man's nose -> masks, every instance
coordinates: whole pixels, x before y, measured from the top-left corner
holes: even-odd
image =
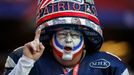
[[[72,38],[69,32],[66,37],[64,38],[66,38],[65,42],[67,43],[71,43],[72,42]]]

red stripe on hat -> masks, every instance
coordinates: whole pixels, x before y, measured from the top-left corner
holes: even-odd
[[[39,8],[43,7],[50,3],[52,1],[50,0],[43,0],[40,5]]]
[[[80,12],[76,11],[78,12],[71,11],[68,11],[64,12],[59,12],[47,15],[43,15],[45,16],[41,18],[37,21],[37,26],[44,22],[55,18],[64,17],[79,17],[88,19],[92,21],[98,25],[100,25],[100,23],[98,19],[99,18],[97,18],[94,16],[90,14],[82,13],[84,12]]]

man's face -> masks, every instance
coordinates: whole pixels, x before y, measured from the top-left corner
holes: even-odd
[[[83,47],[84,43],[83,34],[82,36],[81,32],[73,30],[63,30],[59,31],[55,34],[54,34],[52,42],[53,46],[55,50],[53,51],[59,52],[56,54],[60,55],[60,59],[61,58],[64,60],[71,60],[76,56],[78,56],[75,54],[79,54],[80,51]]]
[[[56,37],[57,35],[57,40],[61,46],[62,44],[66,50],[67,47],[68,48],[73,49],[74,47],[78,46],[80,42],[82,39],[82,34],[80,32],[72,30],[64,30],[57,32]],[[70,49],[68,49],[68,50],[69,50]]]

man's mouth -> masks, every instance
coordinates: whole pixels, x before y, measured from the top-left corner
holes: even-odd
[[[72,51],[72,48],[67,46],[66,47],[65,45],[64,50],[68,52]]]

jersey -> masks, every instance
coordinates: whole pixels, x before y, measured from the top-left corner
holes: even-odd
[[[86,53],[84,57],[79,64],[78,73],[78,75],[129,75],[128,72],[127,68],[126,67],[122,61],[116,57],[112,55],[105,52],[94,52],[96,53],[87,54]],[[57,62],[53,55],[51,51],[46,51],[40,58],[40,59],[35,62],[33,67],[32,68],[29,73],[29,75],[64,75],[63,69],[62,65]],[[10,73],[14,68],[18,62],[18,60],[22,57],[23,53],[23,48],[21,48],[23,47],[19,48],[15,51],[11,53],[8,57],[11,59],[9,60],[8,58],[6,63],[7,65],[5,67],[5,75],[9,75],[7,74]],[[73,70],[72,70],[70,71],[65,75],[74,75],[72,74]],[[11,61],[12,63],[10,63]],[[10,65],[12,64],[12,66]]]

